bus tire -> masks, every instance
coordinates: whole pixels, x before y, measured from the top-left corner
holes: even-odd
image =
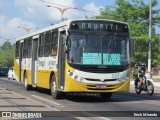
[[[111,98],[112,94],[111,92],[107,93],[100,93],[100,97],[103,99],[108,100]]]
[[[50,87],[52,98],[57,99],[59,99],[61,96],[60,92],[57,90],[56,81],[56,79],[54,75],[51,77]]]
[[[30,90],[32,86],[28,84],[27,74],[25,72],[24,79],[24,86],[26,91]]]

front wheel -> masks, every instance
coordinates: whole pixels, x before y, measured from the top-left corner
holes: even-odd
[[[109,100],[111,98],[112,94],[113,93],[100,93],[100,97],[103,99]]]
[[[27,89],[27,91],[31,89],[32,86],[28,84],[27,74],[25,72],[24,79],[24,86],[26,91]]]
[[[50,86],[50,87],[52,98],[57,99],[59,99],[61,97],[61,93],[57,90],[56,81],[56,79],[54,75],[53,75],[51,79]]]
[[[137,86],[135,86],[135,92],[138,94],[140,94],[142,90],[141,91],[140,85],[139,81]]]
[[[154,86],[152,82],[151,81],[147,81],[148,86],[147,87],[147,91],[148,95],[152,95],[154,92]]]

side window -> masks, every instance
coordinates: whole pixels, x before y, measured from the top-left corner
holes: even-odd
[[[31,52],[32,46],[32,38],[28,38],[24,39],[23,49],[22,47],[23,51],[23,58],[31,58],[31,54],[32,50]]]
[[[19,47],[20,43],[19,45],[20,41],[17,41],[16,43],[16,47],[15,56],[17,60],[19,57]]]
[[[27,47],[27,41],[28,43],[27,39],[24,39],[23,50],[23,58],[26,58],[28,54]]]
[[[57,54],[58,40],[58,31],[56,30],[54,31],[52,31],[51,39],[50,50],[50,56],[56,56]]]
[[[47,57],[49,56],[50,48],[51,34],[51,32],[47,32],[45,35],[45,39],[44,48],[44,56]]]
[[[28,58],[31,58],[31,54],[32,44],[32,38],[28,38],[27,51],[28,54],[27,55]]]
[[[44,33],[42,33],[41,35],[40,33],[39,46],[39,52],[38,56],[41,57],[45,56],[44,55]]]

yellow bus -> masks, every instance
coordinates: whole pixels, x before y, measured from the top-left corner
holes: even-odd
[[[16,45],[14,65],[14,69],[16,76],[17,80],[23,83],[26,90],[28,90],[32,87],[39,87],[46,88],[51,90],[51,94],[54,99],[57,99],[61,97],[63,93],[100,93],[100,97],[109,99],[112,95],[113,92],[125,92],[129,91],[130,83],[130,75],[129,70],[130,58],[133,53],[133,45],[129,38],[129,28],[127,24],[122,22],[110,20],[68,20],[51,26],[33,33],[28,34],[20,38],[16,39]]]

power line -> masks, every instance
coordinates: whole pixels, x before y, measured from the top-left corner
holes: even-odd
[[[52,4],[65,7],[72,7],[70,6],[66,6],[61,4],[57,4],[52,2],[50,2],[43,0],[37,0],[45,3],[47,3]],[[82,9],[77,8],[76,10],[78,10],[86,12],[94,13],[99,14],[98,12],[90,11]]]

